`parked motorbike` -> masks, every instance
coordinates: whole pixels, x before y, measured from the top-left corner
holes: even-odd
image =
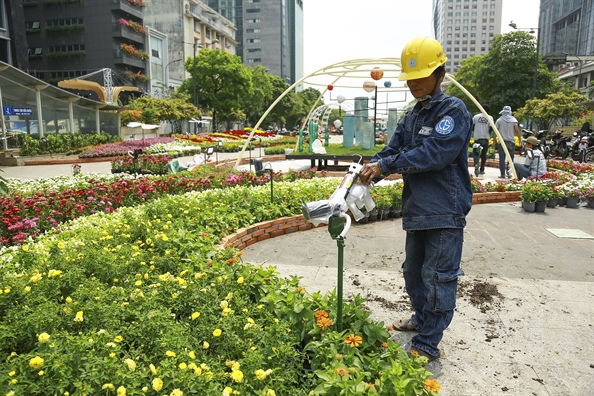
[[[563,136],[563,130],[557,129],[551,139],[552,143],[550,152],[551,156],[556,157],[561,157],[561,159],[566,159],[569,154],[569,149],[571,140],[572,140],[571,136]]]
[[[538,149],[544,154],[545,158],[549,158],[552,146],[552,142],[548,141],[546,136],[547,130],[539,130],[536,134],[530,130],[526,129],[521,129],[522,136],[521,143],[520,151],[520,155],[525,156],[526,154],[526,146],[525,148],[526,141],[529,136],[535,136],[538,141]]]
[[[573,138],[571,144],[571,158],[576,161],[586,162],[586,155],[589,148],[594,147],[594,133],[589,133],[585,131],[577,131],[573,133]]]

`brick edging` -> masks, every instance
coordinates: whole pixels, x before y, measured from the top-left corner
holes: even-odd
[[[249,227],[240,229],[222,239],[218,246],[219,249],[226,249],[232,247],[242,250],[251,245],[261,241],[283,235],[315,228],[314,225],[306,220],[303,215],[295,215],[288,217],[284,217],[268,221],[256,223]],[[520,191],[514,191],[510,192],[499,192],[479,193],[473,194],[473,204],[481,204],[503,202],[515,202],[520,201]],[[321,224],[317,227],[323,227],[327,224]]]

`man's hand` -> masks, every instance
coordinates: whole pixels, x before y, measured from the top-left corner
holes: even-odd
[[[369,163],[364,165],[359,175],[360,182],[365,185],[369,185],[374,178],[381,176],[382,172],[380,167],[378,163],[374,162],[375,163]]]

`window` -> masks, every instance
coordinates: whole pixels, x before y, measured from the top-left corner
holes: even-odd
[[[261,58],[254,58],[252,59],[248,59],[247,62],[250,63],[259,63],[261,62]]]
[[[246,42],[251,44],[256,43],[262,42],[260,38],[254,38],[252,39],[246,39]]]
[[[46,22],[46,26],[51,27],[60,26],[81,25],[83,24],[83,18],[66,18],[68,19],[47,20]]]
[[[455,43],[457,45],[461,44],[460,43],[460,40],[455,40],[454,44]]]
[[[261,1],[259,0],[246,0],[247,3],[258,3]]]
[[[259,48],[251,48],[253,49],[248,49],[247,52],[250,53],[257,53],[261,52],[261,49]]]
[[[156,58],[160,58],[160,54],[158,49],[152,49],[151,51],[151,55]]]
[[[452,43],[451,39],[450,41],[449,39],[446,43],[447,45],[451,45]]]
[[[261,29],[257,28],[253,28],[255,29],[246,29],[246,33],[260,33],[261,31]]]
[[[261,21],[260,18],[256,18],[254,19],[247,19],[246,22],[249,23],[259,23]]]
[[[38,30],[40,27],[40,22],[38,21],[34,21],[36,22],[27,22],[26,25],[26,29],[29,30]]]
[[[451,33],[447,34],[446,38],[447,37],[448,38],[452,38],[452,34]]]
[[[68,52],[81,51],[85,51],[85,45],[83,44],[76,44],[74,45],[50,46],[49,48],[49,52],[51,53],[56,52]]]
[[[246,9],[246,13],[258,13],[262,10],[260,8],[257,8],[253,9]]]

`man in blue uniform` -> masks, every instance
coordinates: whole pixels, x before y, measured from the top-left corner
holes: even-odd
[[[460,99],[444,95],[439,86],[445,77],[445,66],[447,59],[439,42],[428,37],[418,37],[409,42],[404,49],[401,56],[402,67],[399,79],[406,81],[409,89],[418,102],[400,121],[389,144],[361,169],[360,180],[365,184],[394,173],[402,174],[404,183],[402,215],[403,229],[407,232],[403,270],[406,287],[414,312],[411,318],[394,324],[394,330],[419,332],[412,339],[411,345],[407,347],[409,354],[426,356],[430,361],[440,356],[438,345],[453,317],[456,300],[458,277],[463,275],[460,265],[463,241],[463,230],[472,202],[472,194],[468,166],[468,149],[472,128],[472,117]]]

